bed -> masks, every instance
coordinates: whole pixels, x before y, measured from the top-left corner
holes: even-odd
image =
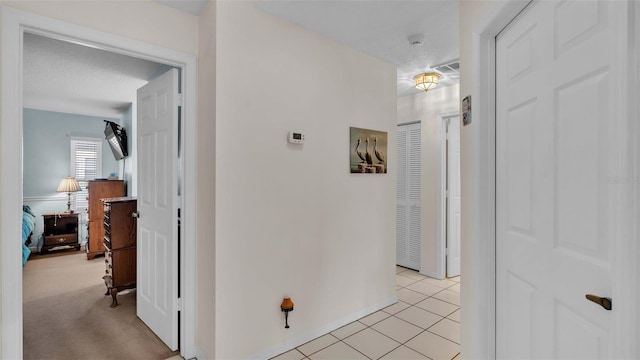
[[[23,208],[22,233],[22,242],[21,240],[22,248],[22,259],[23,267],[25,266],[31,252],[27,245],[31,242],[31,236],[36,223],[35,220],[35,216],[31,210],[30,206],[24,205]]]

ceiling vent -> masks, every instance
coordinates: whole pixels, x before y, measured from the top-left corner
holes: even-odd
[[[447,77],[452,78],[459,78],[459,62],[457,59],[456,61],[437,66],[433,68],[436,71]]]

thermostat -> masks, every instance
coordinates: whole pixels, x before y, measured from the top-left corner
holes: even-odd
[[[288,140],[290,143],[297,144],[303,144],[305,139],[305,135],[299,132],[289,132],[288,135]]]

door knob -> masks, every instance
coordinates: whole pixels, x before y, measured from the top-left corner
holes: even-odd
[[[607,297],[599,297],[595,295],[587,294],[586,297],[589,300],[600,305],[605,309],[607,310],[611,310],[612,308],[612,299]]]
[[[130,215],[134,218],[139,218],[140,216],[140,215],[139,211],[136,211],[134,212]]]

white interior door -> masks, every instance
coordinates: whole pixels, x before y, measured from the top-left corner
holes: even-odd
[[[616,109],[616,100],[624,91],[618,83],[621,73],[616,57],[621,55],[616,40],[620,39],[616,22],[621,2],[595,1],[541,1],[531,3],[496,39],[496,352],[498,358],[513,359],[545,358],[602,359],[615,358],[613,328],[631,319],[616,311],[616,298],[620,299],[620,289],[612,286],[612,276],[619,275],[615,258],[625,226],[621,216],[624,206],[622,196],[614,196],[614,188],[608,179],[626,173],[624,139],[625,120]],[[586,294],[613,298],[613,310],[609,311],[585,298]]]
[[[138,208],[139,214],[137,234],[137,315],[172,351],[178,348],[178,270],[177,185],[178,163],[178,70],[172,69],[138,90],[138,132],[137,136],[138,156]]]
[[[398,126],[397,135],[397,208],[397,231],[396,248],[397,264],[420,271],[421,225],[421,162],[421,130],[420,123],[411,124]]]
[[[461,210],[460,189],[460,118],[458,116],[447,119],[447,224],[446,264],[447,277],[452,277],[460,275],[460,233],[461,221],[460,214]]]

